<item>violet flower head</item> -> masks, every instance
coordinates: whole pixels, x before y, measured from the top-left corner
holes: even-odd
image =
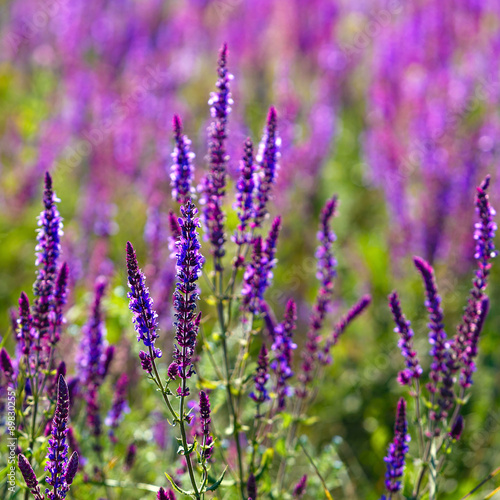
[[[265,345],[263,343],[259,353],[258,360],[258,365],[254,377],[255,389],[250,395],[251,399],[252,399],[259,405],[270,399],[267,388],[266,389],[266,384],[269,379],[269,374],[268,369],[269,365],[268,360],[268,351]]]
[[[124,415],[130,411],[127,401],[127,392],[129,381],[127,374],[123,373],[118,380],[116,384],[112,405],[105,421],[105,424],[111,428],[111,430],[116,429],[124,417]]]
[[[182,381],[182,386],[178,390],[178,395],[185,396],[189,395],[189,389],[185,385],[185,380],[191,377],[194,372],[192,360],[196,345],[199,323],[201,316],[196,316],[196,304],[199,297],[197,283],[204,260],[200,252],[200,245],[196,228],[200,226],[195,205],[190,200],[180,209],[183,217],[178,220],[181,227],[181,237],[178,243],[177,261],[176,265],[177,273],[177,281],[173,298],[175,313],[176,338],[177,343],[174,347],[173,358],[178,367],[178,374]]]
[[[301,499],[305,493],[307,485],[307,475],[303,475],[296,485],[293,490],[292,494],[292,498],[297,499]]]
[[[127,258],[128,284],[131,290],[128,294],[128,298],[130,299],[129,308],[134,314],[133,322],[137,333],[137,341],[142,341],[145,346],[151,349],[152,354],[154,358],[160,358],[162,354],[161,350],[153,345],[158,337],[157,328],[157,315],[153,308],[153,301],[149,294],[149,290],[146,286],[145,281],[145,276],[139,268],[137,258],[131,242],[127,242]],[[149,369],[152,362],[150,355],[142,350],[140,356],[142,368],[148,371],[152,371]]]
[[[164,488],[160,488],[160,489],[157,494],[157,500],[176,500],[176,498],[175,494],[172,489],[165,490]]]
[[[405,360],[406,369],[399,372],[398,376],[398,380],[401,385],[411,385],[413,379],[419,379],[423,372],[417,354],[413,346],[413,341],[414,333],[411,327],[411,323],[406,318],[402,312],[399,298],[396,292],[392,292],[389,297],[389,303],[396,326],[394,330],[399,336],[399,340],[398,345]]]
[[[291,396],[291,390],[287,381],[294,376],[292,369],[292,351],[298,347],[292,340],[293,330],[295,329],[296,317],[296,306],[294,300],[289,300],[287,304],[283,322],[277,325],[274,330],[274,342],[271,348],[275,354],[275,358],[271,364],[271,368],[276,374],[277,381],[275,391],[277,395],[278,403],[277,410],[280,411],[284,410],[286,405],[286,397]]]
[[[250,235],[246,231],[250,220],[253,214],[253,200],[255,183],[254,178],[255,167],[253,155],[253,144],[251,139],[247,137],[244,148],[244,156],[240,163],[240,176],[236,185],[236,198],[235,209],[237,210],[239,221],[234,240],[240,246],[249,242]]]
[[[68,431],[69,401],[69,396],[68,389],[64,377],[60,376],[58,384],[58,393],[55,413],[52,423],[51,437],[49,440],[49,447],[47,456],[48,460],[45,470],[48,472],[46,482],[52,487],[46,489],[46,495],[51,500],[58,500],[66,497],[69,487],[66,478],[66,474],[68,446],[66,442],[66,435]]]
[[[34,471],[30,463],[23,454],[18,454],[18,465],[26,484],[28,488],[34,496],[35,500],[44,500],[44,496],[41,492],[39,484]]]
[[[199,395],[199,411],[203,437],[202,438],[203,440],[202,445],[203,447],[202,456],[204,460],[209,460],[212,454],[213,450],[213,439],[210,433],[210,425],[211,421],[210,414],[210,403],[208,395],[202,390]]]
[[[173,162],[170,175],[172,191],[172,197],[182,205],[191,197],[194,192],[192,185],[194,174],[193,160],[196,156],[190,150],[191,141],[183,134],[181,118],[176,114],[173,119],[173,126],[175,142],[176,145],[172,154]]]
[[[276,181],[281,142],[277,129],[277,113],[275,108],[271,107],[268,114],[266,125],[256,158],[258,169],[254,175],[256,194],[254,202],[254,219],[252,223],[252,227],[260,227],[268,212],[267,205],[271,197],[272,188]]]
[[[31,315],[29,299],[25,292],[22,292],[19,301],[19,317],[17,321],[18,325],[17,332],[17,339],[20,343],[21,351],[26,357],[30,355],[32,342],[34,341],[35,333],[33,329],[33,319]]]
[[[225,194],[228,156],[226,152],[227,126],[228,115],[231,111],[232,99],[229,84],[233,77],[227,70],[227,45],[224,44],[220,52],[218,64],[218,72],[217,91],[212,93],[209,100],[211,115],[213,120],[208,130],[209,138],[208,152],[209,172],[203,181],[201,186],[202,196],[201,201],[204,206],[202,216],[207,236],[211,243],[212,250],[216,263],[216,270],[220,270],[222,266],[220,260],[225,254],[224,245],[225,241],[224,226],[223,198]]]
[[[405,457],[409,449],[408,444],[410,437],[407,431],[406,408],[406,402],[402,397],[398,403],[396,419],[394,430],[394,438],[388,449],[388,455],[383,459],[386,463],[387,471],[385,477],[385,484],[387,491],[394,493],[401,490],[401,479],[403,475],[405,466]]]
[[[443,381],[443,376],[447,370],[446,363],[447,353],[449,345],[443,323],[443,312],[441,306],[441,298],[438,293],[434,273],[432,266],[420,257],[414,257],[414,264],[422,276],[424,283],[426,298],[425,304],[429,314],[430,321],[428,325],[429,329],[429,342],[432,347],[430,353],[433,359],[429,376],[431,381],[427,386],[430,392],[435,393],[439,382]]]
[[[250,473],[247,483],[247,490],[248,500],[256,500],[257,498],[257,488],[256,479],[253,473]]]
[[[331,348],[337,344],[340,337],[352,321],[364,312],[371,302],[371,295],[364,295],[358,302],[354,304],[335,326],[330,337],[328,337],[320,357],[320,361],[324,364],[331,363],[332,359],[330,353]]]

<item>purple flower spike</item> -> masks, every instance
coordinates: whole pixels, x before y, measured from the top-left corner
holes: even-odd
[[[18,465],[26,484],[28,488],[31,492],[36,500],[44,500],[44,496],[42,494],[39,486],[38,481],[32,467],[29,462],[24,455],[20,454],[18,456]]]
[[[137,258],[131,242],[127,242],[127,259],[128,283],[131,291],[127,294],[130,301],[129,308],[134,314],[133,322],[137,333],[137,340],[142,342],[147,347],[151,347],[154,358],[159,358],[163,355],[160,349],[153,346],[158,337],[157,328],[157,315],[153,308],[153,301],[149,294],[149,290],[146,286],[145,281],[145,276],[139,268]],[[151,362],[150,355],[142,351],[140,356],[142,368],[149,372],[151,371]]]
[[[430,353],[433,359],[429,376],[431,381],[427,386],[430,392],[435,393],[437,390],[438,383],[442,381],[447,369],[446,364],[449,345],[443,323],[443,312],[441,306],[441,299],[438,293],[432,266],[420,257],[414,257],[415,266],[422,276],[424,283],[426,298],[425,304],[429,313],[430,323],[428,324],[429,330],[429,342],[432,347]]]
[[[176,498],[175,494],[172,489],[171,491],[170,489],[166,490],[164,488],[160,488],[157,495],[157,500],[176,500]]]
[[[256,158],[258,169],[255,175],[255,180],[256,196],[254,204],[254,214],[253,227],[260,227],[268,212],[267,205],[271,197],[271,192],[276,180],[278,168],[278,162],[280,155],[281,140],[277,131],[277,113],[275,107],[270,107],[266,125]]]
[[[66,484],[71,485],[78,470],[79,461],[79,457],[77,452],[75,451],[71,455],[66,468],[65,476]]]
[[[293,490],[292,497],[299,500],[302,498],[305,493],[307,484],[307,475],[304,475],[299,481],[296,485]]]
[[[173,119],[173,126],[175,142],[176,145],[172,154],[173,162],[170,175],[172,190],[172,198],[183,205],[191,197],[194,192],[192,185],[194,174],[193,160],[195,156],[190,150],[191,141],[183,133],[181,120],[179,116],[175,115]]]
[[[403,385],[411,385],[413,379],[419,379],[423,371],[420,365],[419,360],[413,346],[413,341],[414,333],[411,327],[411,323],[406,318],[402,312],[400,304],[399,298],[396,292],[392,292],[389,298],[389,303],[396,326],[394,330],[400,337],[398,344],[405,361],[406,369],[399,372],[398,379],[399,383]]]
[[[199,227],[199,220],[196,216],[197,210],[194,204],[189,199],[186,204],[180,208],[183,218],[179,219],[182,234],[178,244],[177,262],[176,266],[177,272],[177,282],[173,297],[175,313],[176,338],[177,343],[174,347],[173,358],[178,367],[179,377],[185,381],[195,372],[192,363],[192,359],[195,349],[199,323],[201,316],[196,316],[196,303],[199,298],[197,283],[204,260],[200,252],[200,245],[196,228]],[[178,394],[185,397],[190,393],[187,387],[185,389],[179,388]]]
[[[117,381],[112,406],[108,415],[104,423],[112,429],[112,430],[117,428],[120,423],[123,419],[124,415],[130,411],[127,402],[127,392],[129,381],[127,374],[123,373]]]
[[[460,438],[462,434],[464,426],[464,420],[462,415],[458,415],[453,425],[449,434],[449,435],[453,440],[458,441]]]
[[[405,399],[401,398],[398,403],[396,419],[394,430],[394,439],[388,449],[388,455],[383,459],[386,463],[387,471],[385,477],[385,484],[387,491],[394,493],[401,490],[401,479],[403,475],[405,466],[405,456],[409,449],[407,444],[410,440],[410,436],[407,432],[406,407]]]
[[[277,381],[276,390],[278,402],[277,410],[281,411],[285,409],[286,403],[285,398],[291,395],[291,391],[287,381],[294,375],[291,367],[292,361],[292,351],[298,347],[292,341],[293,330],[295,329],[296,317],[296,306],[294,300],[289,300],[287,304],[283,322],[277,325],[274,330],[274,342],[271,348],[275,355],[275,360],[271,363],[271,367],[276,374]]]
[[[52,189],[52,180],[48,171],[45,176],[45,189],[43,199],[44,208],[38,219],[39,228],[37,238],[38,242],[36,249],[38,272],[34,287],[35,300],[33,304],[33,315],[34,325],[38,333],[37,348],[41,351],[40,361],[43,366],[48,359],[48,354],[54,304],[54,297],[58,258],[61,252],[60,238],[62,234],[62,221],[56,205],[59,200]]]
[[[57,500],[65,498],[69,489],[68,485],[65,478],[66,473],[68,446],[66,442],[66,435],[68,431],[69,399],[68,389],[64,377],[60,376],[58,384],[58,393],[55,414],[52,423],[51,437],[49,440],[49,447],[47,456],[48,460],[45,470],[48,472],[46,482],[52,487],[46,489],[47,498],[51,500]]]
[[[59,341],[61,332],[61,327],[64,323],[63,308],[67,301],[68,288],[69,270],[68,264],[64,262],[60,269],[55,283],[54,304],[54,313],[53,328],[51,340],[51,344],[55,344]]]
[[[253,314],[257,314],[260,310],[262,299],[265,291],[267,279],[267,273],[264,266],[262,266],[262,261],[264,257],[264,252],[262,238],[259,236],[253,240],[253,246],[252,257],[245,270],[243,278],[243,285],[241,293],[242,297],[242,307]]]
[[[125,455],[124,467],[126,470],[130,470],[133,466],[134,465],[137,453],[137,446],[133,443],[132,443],[128,446],[127,450],[126,457]]]
[[[14,368],[10,357],[8,353],[4,347],[0,351],[0,367],[6,378],[9,384],[12,385],[14,380]]]
[[[19,301],[19,313],[17,334],[17,338],[20,344],[22,353],[26,356],[30,356],[32,342],[34,341],[35,335],[33,328],[33,319],[30,312],[30,305],[28,297],[25,292],[22,292]]]
[[[256,500],[257,498],[257,488],[256,479],[253,473],[250,473],[247,483],[247,490],[248,500]]]
[[[181,236],[181,229],[179,224],[177,215],[171,209],[168,214],[169,225],[170,231],[169,243],[168,247],[170,251],[170,257],[175,258],[177,251],[177,243]]]
[[[340,337],[353,320],[364,312],[371,302],[371,296],[365,295],[355,304],[354,304],[335,326],[331,336],[326,340],[320,360],[322,363],[327,364],[332,362],[330,353],[330,349],[337,344]]]
[[[254,182],[254,174],[255,168],[253,154],[253,144],[251,139],[247,138],[244,148],[244,155],[240,165],[240,176],[236,186],[237,187],[235,209],[237,210],[238,216],[240,222],[237,228],[235,235],[234,240],[239,246],[249,242],[250,235],[246,233],[248,224],[253,214],[253,199],[255,183]]]
[[[262,344],[261,350],[260,350],[258,358],[258,366],[254,377],[255,387],[255,391],[250,394],[250,397],[259,405],[270,399],[266,386],[266,384],[269,378],[268,367],[268,352],[265,344]]]
[[[203,438],[203,448],[202,455],[204,460],[209,460],[212,454],[213,450],[213,439],[210,434],[210,425],[211,421],[210,414],[210,403],[208,395],[202,390],[199,395],[199,409]]]
[[[204,206],[202,216],[206,233],[211,244],[216,263],[216,270],[222,270],[220,260],[225,254],[224,245],[225,241],[224,226],[225,217],[222,208],[224,193],[225,195],[228,156],[226,152],[227,124],[228,116],[231,110],[232,101],[229,84],[233,77],[227,70],[227,45],[224,44],[220,52],[218,64],[218,72],[217,91],[211,94],[209,101],[210,109],[213,120],[208,130],[209,135],[208,158],[210,169],[201,186],[202,195],[201,202]]]

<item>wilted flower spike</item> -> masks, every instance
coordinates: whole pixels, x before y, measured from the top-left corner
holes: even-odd
[[[411,327],[410,321],[408,321],[402,312],[397,292],[393,292],[389,297],[389,303],[393,316],[396,327],[395,331],[400,337],[398,344],[405,361],[406,369],[399,372],[398,381],[403,385],[410,385],[413,379],[418,379],[421,375],[423,371],[421,367],[415,350],[413,346],[413,339],[414,333]]]
[[[261,404],[270,399],[266,385],[269,379],[268,366],[268,352],[265,344],[262,344],[258,359],[258,366],[255,373],[254,377],[255,387],[255,391],[250,394],[250,396],[257,404]]]
[[[128,294],[128,298],[130,299],[129,308],[134,314],[133,322],[137,333],[137,340],[142,342],[147,347],[151,347],[154,357],[157,358],[161,357],[162,353],[160,349],[153,346],[158,337],[157,328],[157,315],[153,308],[153,301],[149,295],[149,291],[145,283],[145,276],[139,268],[135,252],[131,243],[127,241],[127,258],[128,284],[131,290]],[[140,357],[142,366],[146,371],[150,371],[150,366],[151,360],[149,355],[141,351]]]
[[[296,485],[293,490],[292,497],[295,499],[301,499],[305,493],[307,484],[307,475],[304,475],[299,481]]]
[[[256,158],[258,169],[255,175],[255,182],[256,195],[254,203],[254,219],[252,223],[253,227],[260,227],[268,212],[267,204],[271,197],[272,188],[276,181],[280,151],[281,141],[277,131],[277,113],[275,108],[271,107],[269,111],[266,125]]]
[[[184,387],[186,379],[190,378],[194,371],[192,360],[195,349],[200,318],[196,316],[196,303],[199,298],[197,283],[203,263],[203,258],[200,252],[200,245],[196,228],[199,227],[199,220],[196,216],[197,210],[194,204],[189,199],[186,204],[180,208],[183,218],[179,219],[182,234],[178,243],[177,264],[177,282],[173,297],[175,313],[176,338],[177,343],[174,347],[173,358],[178,367],[178,372]],[[189,395],[189,388],[179,388],[178,395]]]
[[[405,457],[408,451],[408,444],[410,437],[407,431],[406,408],[406,402],[402,397],[398,403],[396,419],[394,430],[394,438],[388,449],[388,454],[384,459],[387,468],[385,484],[387,491],[394,493],[401,490],[401,477],[403,476],[405,464]]]
[[[179,116],[175,115],[173,119],[173,126],[175,142],[175,147],[172,154],[173,162],[170,175],[172,190],[172,197],[179,203],[183,204],[190,198],[194,191],[192,185],[194,174],[194,168],[192,163],[195,156],[190,150],[191,141],[183,133],[181,120]]]
[[[18,456],[18,465],[27,486],[31,492],[34,496],[35,500],[44,500],[44,496],[41,492],[36,476],[29,462],[24,455],[20,454]]]
[[[430,321],[428,325],[429,329],[429,342],[432,347],[430,353],[433,359],[429,376],[431,381],[427,387],[434,394],[437,390],[438,383],[442,381],[444,375],[447,369],[446,364],[447,353],[449,346],[443,323],[443,312],[441,306],[441,298],[438,293],[434,273],[432,266],[423,259],[419,257],[414,257],[414,264],[422,276],[424,283],[426,298],[425,304],[429,314]]]

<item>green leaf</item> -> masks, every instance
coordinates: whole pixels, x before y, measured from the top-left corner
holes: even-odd
[[[275,444],[275,450],[278,454],[282,456],[286,456],[287,452],[286,447],[285,440],[284,438],[280,438]]]
[[[168,480],[170,483],[173,489],[179,493],[184,494],[182,495],[192,496],[194,492],[192,492],[186,491],[180,488],[176,483],[169,475],[169,474],[165,472],[165,475]]]
[[[227,469],[227,466],[226,466],[219,478],[216,482],[211,485],[212,486],[207,487],[206,491],[214,491],[219,487],[223,480]]]

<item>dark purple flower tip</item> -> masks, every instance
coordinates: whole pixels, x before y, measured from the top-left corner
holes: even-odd
[[[266,385],[269,378],[269,374],[268,370],[269,366],[268,357],[268,351],[265,345],[266,344],[262,344],[259,354],[258,359],[258,365],[254,377],[255,391],[250,394],[250,398],[254,400],[258,405],[261,404],[270,399]]]
[[[301,499],[304,494],[306,490],[307,482],[307,475],[303,475],[296,485],[293,490],[293,491],[292,495],[294,499]]]
[[[176,498],[175,494],[172,489],[165,490],[164,488],[160,488],[157,495],[157,500],[176,500]]]
[[[134,465],[137,453],[137,446],[133,443],[132,443],[127,447],[127,452],[125,458],[124,466],[126,470],[130,470],[133,466]]]
[[[79,457],[77,452],[75,450],[70,457],[67,465],[65,475],[65,479],[68,485],[71,485],[73,481],[78,470],[79,461]]]
[[[8,353],[4,347],[0,351],[0,366],[7,379],[7,380],[12,381],[14,373],[14,370],[12,362],[10,357]]]
[[[179,374],[179,369],[178,365],[174,362],[172,362],[169,366],[167,371],[167,375],[170,380],[175,380]]]
[[[210,412],[210,403],[208,395],[202,390],[199,394],[199,409],[200,419],[203,437],[203,444],[204,448],[202,452],[202,455],[205,460],[207,460],[211,457],[213,450],[213,440],[210,434],[210,425],[211,421]]]
[[[250,473],[247,483],[247,490],[248,498],[254,500],[258,499],[257,498],[257,488],[256,479],[253,473]]]
[[[183,134],[181,118],[176,114],[173,119],[173,125],[175,144],[176,144],[172,155],[173,163],[170,169],[170,173],[172,192],[172,197],[179,203],[184,204],[191,197],[194,192],[192,185],[194,174],[194,168],[192,163],[195,156],[190,150],[191,141]]]
[[[127,401],[127,393],[129,382],[127,374],[123,373],[119,378],[116,384],[112,406],[104,423],[113,429],[116,429],[129,409]]]
[[[31,492],[34,496],[35,500],[44,500],[44,497],[41,492],[36,475],[30,463],[23,454],[18,454],[18,465],[27,486]]]
[[[149,373],[151,373],[153,368],[152,367],[152,361],[150,355],[146,353],[147,352],[141,350],[139,353],[139,357],[141,362],[141,366],[143,370]]]
[[[462,415],[458,415],[453,425],[449,434],[450,437],[454,440],[458,441],[460,438],[462,434],[464,427],[464,420]]]

